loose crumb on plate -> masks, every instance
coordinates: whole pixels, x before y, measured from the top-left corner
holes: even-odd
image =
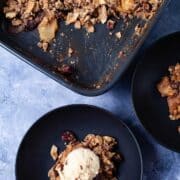
[[[121,39],[121,35],[122,37],[121,32],[116,32],[115,35],[117,39]]]
[[[68,57],[71,57],[74,51],[73,50],[70,46],[68,49]]]

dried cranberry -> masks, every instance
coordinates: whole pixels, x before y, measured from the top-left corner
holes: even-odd
[[[107,22],[107,28],[110,30],[114,29],[115,23],[115,21],[109,20]]]
[[[61,138],[65,145],[76,141],[76,138],[73,132],[69,131],[65,131],[61,136]]]
[[[65,75],[69,75],[73,73],[73,68],[71,66],[67,65],[63,65],[60,67],[58,67],[58,71],[62,74]]]

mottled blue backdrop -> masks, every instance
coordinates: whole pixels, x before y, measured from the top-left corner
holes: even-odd
[[[137,137],[141,147],[144,161],[144,180],[180,180],[180,154],[171,151],[156,143],[141,125],[139,121],[135,116],[132,107],[130,93],[130,83],[134,65],[130,66],[128,70],[113,89],[101,96],[89,98],[76,94],[65,88],[46,76],[26,64],[2,48],[0,46],[0,180],[11,180],[15,179],[15,160],[18,146],[24,134],[35,121],[46,112],[63,105],[81,103],[91,104],[102,107],[111,111],[127,123]],[[144,47],[145,48],[151,43],[160,37],[173,32],[180,30],[180,0],[173,0],[164,11],[149,37],[146,41]]]

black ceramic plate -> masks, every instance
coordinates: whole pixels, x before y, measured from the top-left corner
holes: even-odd
[[[124,159],[119,168],[118,174],[118,178],[122,180],[142,180],[142,170],[143,172],[141,153],[139,147],[135,138],[132,133],[127,127],[127,126],[115,117],[110,113],[102,109],[96,107],[85,105],[72,105],[57,109],[48,113],[39,119],[30,129],[25,136],[20,146],[17,157],[16,166],[16,180],[44,180],[48,179],[47,176],[48,169],[54,164],[49,154],[50,149],[52,144],[56,144],[62,150],[64,149],[64,145],[62,143],[60,138],[61,134],[64,130],[72,130],[82,140],[88,133],[92,133],[104,135],[108,135],[112,136],[116,138],[118,142],[118,147],[117,151],[123,155]]]
[[[132,85],[132,96],[136,113],[139,118],[144,126],[160,143],[169,148],[176,151],[180,152],[180,134],[178,134],[177,128],[178,124],[180,127],[180,120],[175,121],[171,121],[169,118],[168,106],[167,103],[166,98],[162,98],[160,94],[157,90],[156,86],[163,76],[168,75],[168,68],[170,65],[174,65],[178,62],[180,62],[180,33],[175,33],[161,39],[156,43],[149,48],[142,59],[135,72]]]
[[[167,5],[170,0],[163,0],[162,5],[152,19],[147,22],[147,29],[143,32],[141,36],[136,36],[133,29],[138,25],[143,23],[143,21],[135,19],[129,21],[127,27],[121,18],[118,22],[113,33],[120,31],[122,33],[122,37],[119,41],[114,35],[110,36],[108,30],[105,25],[96,25],[96,32],[87,36],[85,30],[75,30],[73,26],[66,26],[64,22],[60,22],[60,28],[56,36],[56,42],[51,47],[52,53],[45,53],[39,48],[36,47],[39,40],[38,32],[36,30],[28,32],[24,32],[17,34],[9,33],[7,20],[2,13],[2,9],[6,1],[7,0],[0,0],[0,44],[8,50],[18,56],[23,60],[49,76],[70,89],[84,95],[92,96],[101,94],[108,90],[119,78],[128,66],[147,35],[158,16],[161,11]],[[72,66],[73,70],[71,75],[63,75],[56,69],[64,64]],[[70,46],[75,51],[72,57],[68,59],[67,53]],[[126,56],[120,56],[120,51],[125,52]],[[62,31],[66,35],[61,36]],[[75,62],[73,65],[71,61]]]

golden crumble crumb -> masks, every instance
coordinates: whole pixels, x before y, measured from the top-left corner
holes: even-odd
[[[122,37],[121,32],[116,32],[115,35],[117,39],[121,39],[121,35]]]

